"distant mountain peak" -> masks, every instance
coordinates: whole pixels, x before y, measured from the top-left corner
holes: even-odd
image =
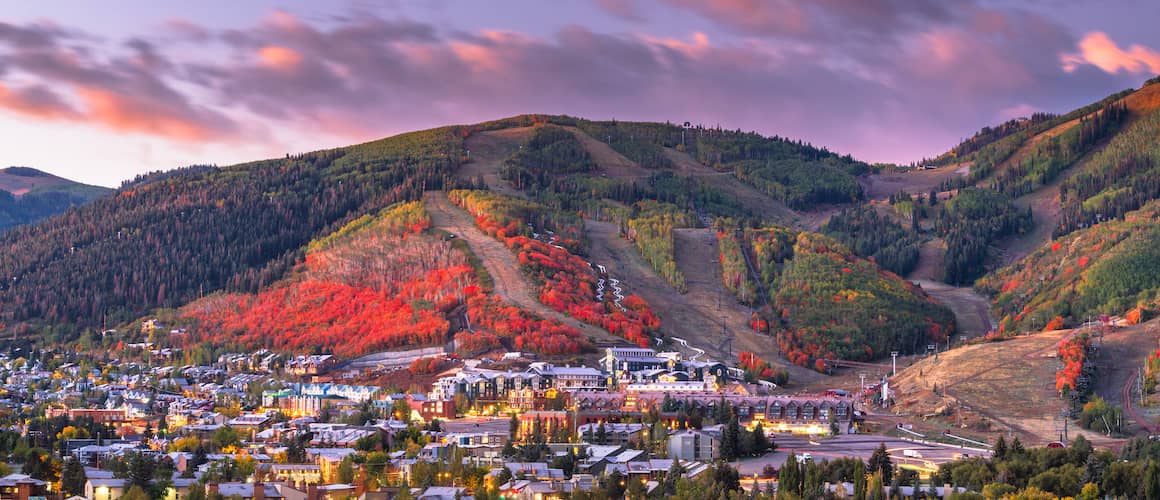
[[[34,168],[21,166],[13,166],[1,169],[0,172],[1,173],[13,176],[24,177],[39,177],[48,178],[57,177],[53,175]]]

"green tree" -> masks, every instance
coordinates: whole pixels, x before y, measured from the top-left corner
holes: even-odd
[[[52,482],[56,480],[51,456],[39,449],[34,449],[29,452],[23,467],[22,472],[28,475],[35,479]]]
[[[152,500],[151,496],[146,491],[144,488],[138,485],[132,485],[129,489],[121,498],[121,500]]]
[[[83,495],[85,483],[87,479],[84,468],[80,461],[74,458],[70,458],[65,461],[61,475],[61,487],[64,492],[71,495]]]
[[[1140,490],[1142,471],[1139,462],[1126,462],[1114,461],[1108,465],[1104,472],[1103,481],[1100,488],[1107,496],[1131,498],[1137,495]]]
[[[864,462],[860,459],[856,459],[852,476],[853,476],[852,480],[854,487],[854,500],[866,500],[867,488],[866,467]]]
[[[886,500],[886,493],[884,487],[883,477],[880,471],[874,471],[870,478],[867,485],[866,500]]]
[[[803,476],[799,468],[798,463],[794,454],[790,454],[779,473],[779,491],[783,491],[801,496]]]
[[[339,483],[346,484],[352,484],[354,479],[354,466],[353,459],[348,455],[342,459],[337,469],[337,479]]]
[[[1155,460],[1149,459],[1145,468],[1145,472],[1143,480],[1144,493],[1144,497],[1149,500],[1153,500],[1160,499],[1160,467]]]
[[[189,490],[184,500],[206,500],[206,495],[204,486],[196,482],[190,485]]]
[[[987,499],[992,499],[997,500],[1001,498],[1005,498],[1019,490],[1014,486],[1003,483],[991,483],[983,487],[982,492]]]
[[[1004,436],[1000,435],[995,444],[993,450],[992,457],[997,460],[1001,460],[1005,459],[1008,452],[1008,446],[1006,440]]]
[[[214,431],[211,440],[212,445],[218,450],[232,446],[238,446],[240,443],[240,438],[236,430],[229,426],[224,425]]]
[[[873,473],[879,473],[884,484],[890,482],[893,476],[893,465],[884,443],[880,443],[879,447],[874,450],[868,462],[868,470]]]
[[[154,472],[156,467],[156,461],[150,457],[140,453],[133,453],[128,456],[128,465],[126,478],[130,485],[139,486],[147,491],[154,476]]]
[[[737,459],[740,454],[740,430],[739,425],[736,419],[730,419],[725,424],[720,445],[720,451],[721,459],[728,462]]]

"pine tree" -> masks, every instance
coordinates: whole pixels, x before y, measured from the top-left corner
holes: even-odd
[[[64,492],[73,495],[83,495],[84,491],[85,483],[87,479],[83,465],[76,458],[70,458],[65,461],[61,474],[61,487]]]
[[[1000,435],[994,446],[992,455],[994,460],[1004,460],[1008,452],[1008,448],[1007,443],[1004,437]]]
[[[795,455],[790,453],[785,464],[779,472],[779,491],[784,491],[795,495],[801,496],[801,484],[802,478]]]
[[[762,424],[759,421],[755,426],[753,430],[754,437],[753,441],[754,443],[755,453],[760,454],[764,453],[772,447],[771,443],[764,431]]]
[[[892,462],[884,443],[880,443],[879,447],[875,449],[870,458],[868,464],[868,469],[872,472],[879,474],[880,478],[883,483],[890,481],[893,475]]]
[[[1011,456],[1016,457],[1026,456],[1026,449],[1017,436],[1013,439],[1011,444],[1009,452]]]
[[[734,418],[726,424],[723,432],[720,447],[720,452],[722,460],[728,461],[732,461],[738,458],[740,454],[740,430],[739,425]]]

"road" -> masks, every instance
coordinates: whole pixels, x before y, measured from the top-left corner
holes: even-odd
[[[1135,407],[1135,399],[1133,395],[1133,390],[1135,383],[1139,378],[1139,369],[1135,369],[1131,373],[1125,380],[1121,390],[1121,400],[1127,414],[1135,423],[1143,428],[1147,433],[1151,435],[1156,433],[1156,426],[1151,423],[1149,419],[1140,414]]]

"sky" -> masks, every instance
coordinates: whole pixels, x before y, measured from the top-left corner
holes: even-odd
[[[989,0],[561,0],[269,1],[204,0],[192,3],[127,0],[106,3],[78,0],[5,4],[0,21],[0,166],[29,166],[91,184],[112,186],[141,173],[196,164],[224,165],[356,143],[411,130],[484,121],[524,113],[566,114],[594,119],[689,122],[800,139],[872,162],[908,163],[939,154],[982,127],[1039,111],[1062,113],[1160,75],[1160,1]]]

